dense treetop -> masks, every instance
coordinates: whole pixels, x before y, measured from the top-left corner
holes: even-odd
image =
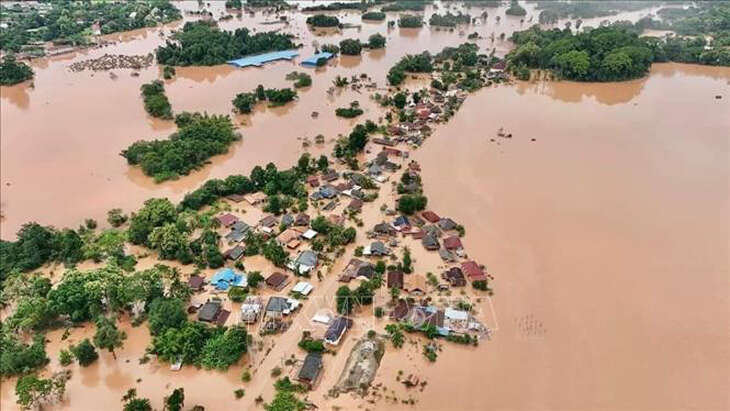
[[[98,22],[100,33],[105,34],[153,26],[159,23],[165,23],[182,18],[180,11],[167,0],[146,0],[130,2],[49,2],[27,5],[16,4],[10,5],[2,5],[2,14],[9,26],[0,37],[0,50],[24,51],[24,46],[37,41],[54,41],[73,44],[83,44],[87,42],[86,38],[91,34],[92,25]]]
[[[200,21],[186,23],[181,31],[174,33],[171,41],[167,41],[165,45],[157,48],[156,53],[158,63],[179,66],[201,65],[205,66],[222,64],[230,60],[246,55],[295,48],[290,35],[273,32],[264,32],[252,34],[245,28],[237,29],[233,32],[221,30],[213,23]]]
[[[3,57],[2,62],[0,65],[0,85],[13,85],[33,78],[33,70],[25,63],[16,61],[15,56],[10,54]]]
[[[227,152],[229,146],[241,137],[233,131],[233,124],[228,116],[207,115],[184,113],[175,118],[180,129],[165,140],[137,141],[120,153],[132,165],[140,165],[145,174],[154,177],[157,182],[176,178],[202,166],[210,157]]]

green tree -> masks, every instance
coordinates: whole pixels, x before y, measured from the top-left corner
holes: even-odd
[[[39,378],[35,375],[27,375],[20,377],[16,383],[16,390],[17,402],[20,407],[25,410],[36,409],[40,409],[41,405],[52,400],[56,401],[60,401],[65,391],[67,376],[64,372],[49,379],[45,379]]]
[[[156,335],[160,335],[170,328],[179,328],[185,324],[187,317],[183,302],[177,299],[163,298],[157,298],[148,306],[149,317],[148,324],[151,334]]]
[[[235,97],[232,103],[234,107],[239,113],[246,114],[251,112],[257,101],[257,97],[255,93],[238,93]]]
[[[346,55],[361,55],[362,45],[359,40],[353,39],[346,39],[339,42],[339,46],[341,54]]]
[[[337,289],[336,296],[336,304],[337,312],[341,314],[346,315],[350,314],[353,308],[353,303],[354,297],[352,291],[345,285],[344,285]]]
[[[107,216],[107,222],[114,227],[118,227],[124,224],[128,220],[128,216],[123,213],[121,209],[115,208],[108,211]]]
[[[384,48],[386,44],[386,38],[380,34],[379,33],[375,33],[368,38],[368,47],[372,49],[375,49]]]
[[[71,351],[81,366],[85,367],[90,365],[98,359],[98,354],[95,348],[88,339],[83,339],[80,343],[76,345],[71,347]]]
[[[170,396],[165,397],[164,402],[164,411],[181,411],[184,404],[185,395],[184,394],[184,388],[180,387],[173,390]]]
[[[0,64],[0,85],[13,85],[33,78],[34,74],[32,69],[26,64],[21,62],[17,62],[14,54],[6,54],[3,58]]]
[[[146,398],[138,397],[137,394],[136,389],[133,388],[128,390],[126,394],[122,398],[123,407],[123,411],[152,411],[151,402]]]
[[[96,332],[93,339],[94,344],[101,349],[106,349],[112,353],[114,359],[116,360],[115,349],[123,346],[124,341],[126,338],[126,334],[124,331],[120,331],[117,327],[115,319],[103,316],[99,316],[96,321]]]

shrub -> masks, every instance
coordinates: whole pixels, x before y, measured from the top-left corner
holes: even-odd
[[[95,348],[88,339],[84,339],[84,340],[75,346],[71,346],[71,351],[81,366],[85,367],[90,365],[98,359],[98,354]]]

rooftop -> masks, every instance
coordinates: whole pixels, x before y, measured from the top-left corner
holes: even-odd
[[[278,51],[248,56],[237,59],[228,61],[229,64],[242,68],[252,66],[259,67],[266,63],[279,60],[290,60],[299,55],[297,50],[285,50],[281,51]]]

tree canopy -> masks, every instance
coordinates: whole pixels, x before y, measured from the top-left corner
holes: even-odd
[[[184,25],[182,30],[174,33],[171,41],[167,41],[165,45],[157,48],[156,53],[158,63],[174,66],[207,66],[221,64],[229,60],[252,54],[295,48],[290,35],[273,32],[262,32],[253,34],[246,28],[239,28],[233,32],[221,30],[214,24],[203,21],[188,22]]]

